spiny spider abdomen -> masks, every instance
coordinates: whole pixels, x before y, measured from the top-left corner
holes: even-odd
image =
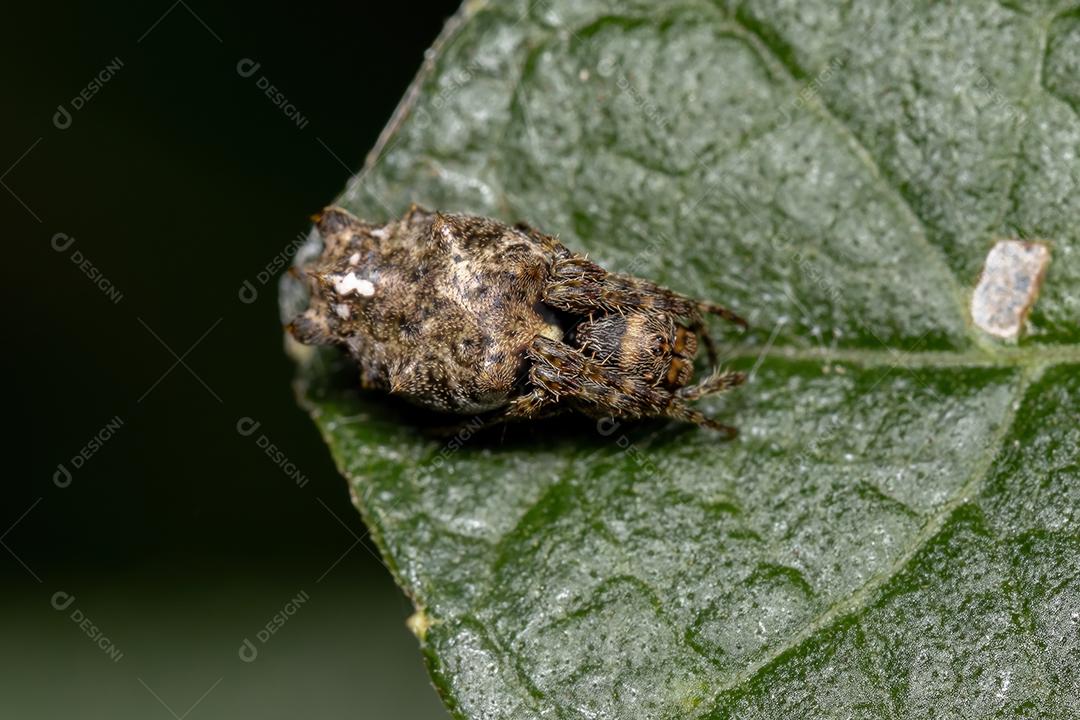
[[[713,366],[717,357],[702,318],[713,313],[745,327],[745,322],[726,308],[680,295],[644,279],[610,272],[565,248],[556,239],[523,225],[512,227],[487,218],[434,212],[415,206],[401,219],[382,225],[366,223],[339,208],[327,208],[316,221],[325,246],[319,259],[305,268],[311,292],[310,307],[290,324],[291,333],[302,343],[342,345],[359,364],[362,386],[382,389],[434,410],[462,414],[488,413],[488,422],[545,417],[572,409],[594,417],[672,417],[734,435],[734,429],[704,416],[689,405],[697,398],[731,388],[745,381],[742,373],[716,372],[698,384],[690,385],[699,337],[706,346]]]

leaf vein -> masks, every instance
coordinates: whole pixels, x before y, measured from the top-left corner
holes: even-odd
[[[902,572],[918,552],[939,535],[954,512],[967,503],[983,484],[1003,442],[1012,428],[1020,405],[1028,390],[1044,371],[1046,366],[1034,366],[1022,370],[1011,400],[1007,405],[1000,425],[987,444],[988,451],[979,460],[968,480],[935,511],[896,560],[882,573],[871,578],[854,592],[828,607],[805,625],[786,642],[780,645],[742,671],[732,674],[720,684],[714,695],[714,707],[722,695],[748,683],[789,652],[802,646],[823,630],[827,629],[846,617],[861,612],[868,607],[873,594]]]
[[[927,250],[927,259],[936,265],[947,283],[961,319],[966,319],[965,291],[949,264],[942,248],[929,240],[927,222],[917,211],[906,194],[845,119],[838,115],[818,92],[815,102],[807,103],[807,107],[837,128],[845,136],[855,155],[870,171],[875,181],[889,191],[902,213],[908,216],[914,228],[913,239]],[[799,79],[805,72],[792,63],[785,60],[784,53],[767,37],[762,28],[747,23],[741,13],[732,13],[731,20],[748,35],[748,40],[774,60],[775,64],[786,74],[788,84],[797,88]],[[974,342],[978,341],[973,329],[965,322],[969,338]]]

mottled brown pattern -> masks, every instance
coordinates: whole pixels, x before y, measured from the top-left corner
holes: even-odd
[[[403,396],[422,407],[462,414],[489,413],[490,421],[539,417],[573,409],[597,417],[672,417],[731,433],[733,429],[712,420],[686,405],[691,400],[738,385],[744,378],[738,373],[719,373],[690,387],[698,336],[703,340],[715,365],[715,354],[702,317],[712,313],[744,326],[745,322],[722,306],[685,297],[641,278],[611,273],[562,246],[556,239],[524,225],[513,227],[481,217],[432,212],[415,206],[401,219],[381,226],[363,222],[340,208],[327,208],[316,222],[325,246],[317,261],[306,268],[311,290],[310,307],[289,326],[297,340],[310,344],[336,344],[345,347],[360,366],[362,384]]]

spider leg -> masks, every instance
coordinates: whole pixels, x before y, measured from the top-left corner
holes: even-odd
[[[719,362],[718,353],[715,343],[708,331],[706,324],[699,318],[689,323],[689,329],[704,343],[708,358],[710,367],[717,367]]]
[[[690,422],[719,431],[732,438],[736,433],[735,429],[717,422],[689,406],[689,401],[708,392],[717,392],[742,380],[738,373],[724,374],[725,381],[706,380],[702,385],[704,392],[688,393],[688,397],[651,385],[642,378],[623,375],[617,370],[587,358],[581,351],[566,344],[540,336],[535,339],[528,352],[533,365],[529,375],[534,390],[511,403],[507,411],[507,417],[533,417],[544,408],[563,403],[594,417],[612,416],[631,419],[647,417],[666,417]]]
[[[533,373],[529,373],[534,387],[526,393],[514,399],[506,406],[483,420],[480,429],[484,429],[517,420],[538,420],[565,412],[565,408],[558,405],[559,396],[547,388],[537,384]]]
[[[517,420],[539,420],[561,413],[563,409],[545,401],[546,395],[541,391],[534,391],[517,398],[506,407],[477,422],[476,418],[446,426],[441,426],[434,429],[433,434],[444,437],[454,436],[466,431],[474,433]]]
[[[727,439],[732,439],[738,436],[738,429],[732,426],[721,423],[682,403],[674,403],[665,416],[674,419],[692,423],[715,431],[722,434]]]
[[[539,419],[560,413],[560,409],[555,407],[558,397],[542,387],[536,387],[528,393],[513,400],[507,408],[504,416],[494,421],[498,422],[507,419]]]
[[[425,207],[413,201],[405,214],[405,219],[407,223],[411,224],[419,218],[423,219],[433,214],[432,212]]]
[[[746,381],[746,375],[740,372],[730,371],[717,371],[699,383],[681,388],[677,392],[677,396],[686,401],[691,402],[711,394],[721,393],[742,384]]]
[[[587,313],[598,308],[617,312],[627,309],[653,309],[688,318],[700,326],[703,313],[717,315],[745,329],[747,322],[732,311],[716,303],[694,299],[635,276],[609,272],[581,256],[562,248],[553,264],[551,280],[544,293],[544,302],[559,309],[570,312]]]

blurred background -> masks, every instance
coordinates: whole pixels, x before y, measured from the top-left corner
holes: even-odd
[[[405,621],[412,609],[379,561],[316,429],[294,401],[276,306],[276,281],[313,213],[334,198],[371,148],[456,2],[232,4],[163,0],[136,4],[25,4],[5,8],[2,74],[7,98],[0,141],[0,208],[14,257],[0,264],[7,320],[4,359],[9,395],[3,499],[0,508],[0,668],[0,718],[446,718]]]

